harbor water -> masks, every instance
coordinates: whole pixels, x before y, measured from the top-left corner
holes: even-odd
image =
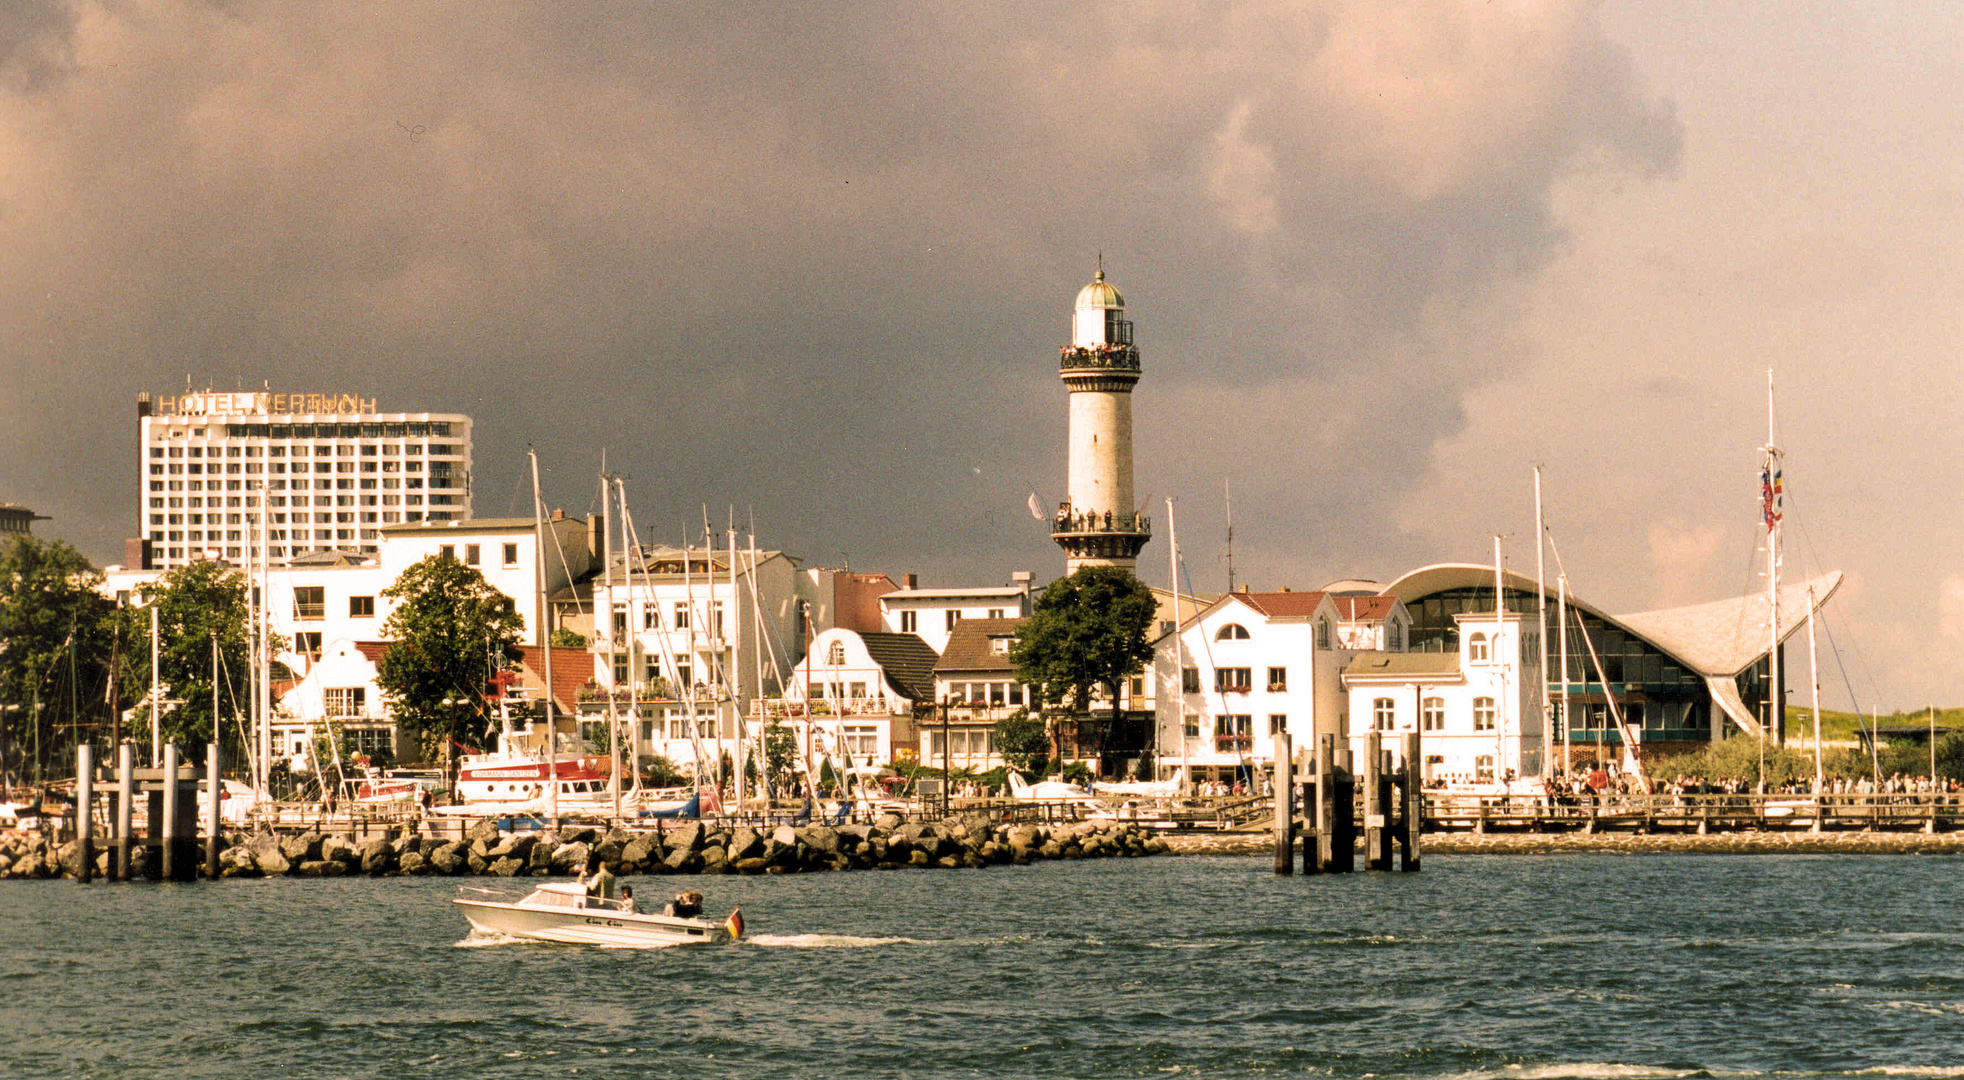
[[[457,883],[441,879],[274,879],[174,886],[0,882],[0,1076],[233,1077],[1226,1077],[1300,1075],[1349,1078],[1964,1077],[1964,863],[1950,856],[1428,856],[1423,873],[1273,878],[1266,858],[1190,857],[1055,863],[981,870],[630,880],[647,903],[667,885],[704,887],[713,914],[742,904],[752,937],[733,946],[599,949],[474,938],[450,903]]]

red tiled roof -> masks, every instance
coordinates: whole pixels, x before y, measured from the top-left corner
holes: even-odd
[[[390,643],[381,641],[353,641],[353,645],[369,662],[378,664]]]
[[[1314,615],[1326,594],[1321,591],[1298,592],[1285,591],[1264,593],[1238,593],[1232,595],[1268,617],[1303,617]]]
[[[1379,595],[1375,596],[1341,596],[1332,598],[1337,607],[1340,617],[1347,621],[1382,621],[1388,618],[1398,601],[1395,597]]]
[[[596,678],[593,655],[583,648],[556,647],[552,648],[553,680],[553,696],[559,708],[569,712],[576,711],[580,687]],[[520,645],[521,663],[535,681],[543,681],[544,656],[539,647]]]

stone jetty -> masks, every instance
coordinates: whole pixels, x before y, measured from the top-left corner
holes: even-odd
[[[1050,860],[1148,856],[1168,853],[1166,841],[1130,823],[1090,822],[1047,824],[1005,822],[977,813],[920,822],[889,814],[871,824],[813,825],[757,825],[687,822],[652,832],[582,826],[505,834],[490,820],[472,825],[461,837],[433,835],[408,824],[364,835],[317,831],[232,833],[223,837],[220,865],[223,877],[295,876],[300,877],[413,875],[531,877],[579,874],[595,852],[615,875],[774,874],[873,869],[972,868]],[[30,832],[0,834],[0,878],[77,877],[77,846]],[[110,854],[98,848],[95,874],[107,875]]]

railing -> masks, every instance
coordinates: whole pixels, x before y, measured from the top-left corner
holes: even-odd
[[[1081,512],[1067,508],[1058,512],[1053,518],[1053,534],[1084,533],[1115,533],[1126,534],[1149,533],[1151,529],[1149,516],[1137,513]]]
[[[1886,794],[1715,794],[1489,795],[1426,791],[1426,818],[1429,827],[1451,829],[1546,831],[1628,829],[1706,833],[1744,829],[1830,831],[1859,830],[1935,832],[1940,829],[1964,827],[1964,795],[1953,793]]]
[[[1140,372],[1140,359],[1136,346],[1128,344],[1083,345],[1068,345],[1060,348],[1060,370],[1067,371],[1075,369],[1095,369]]]

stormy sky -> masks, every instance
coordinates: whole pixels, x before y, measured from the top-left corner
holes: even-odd
[[[529,514],[524,450],[538,448],[551,504],[587,513],[602,457],[625,481],[645,538],[674,542],[706,506],[807,560],[964,585],[1061,572],[1061,557],[1024,504],[1062,496],[1065,395],[1054,366],[1075,292],[1103,262],[1128,299],[1147,370],[1135,396],[1138,488],[1157,529],[1141,568],[1155,585],[1166,578],[1165,498],[1175,499],[1183,556],[1199,589],[1225,586],[1226,493],[1232,491],[1236,579],[1259,589],[1395,576],[1428,561],[1487,560],[1499,533],[1514,567],[1533,572],[1532,465],[1544,466],[1548,517],[1576,592],[1616,611],[1691,602],[1757,589],[1757,449],[1766,439],[1766,370],[1775,370],[1792,505],[1788,574],[1844,569],[1822,676],[1830,705],[1953,703],[1964,640],[1958,513],[1960,129],[1964,124],[1964,9],[1941,5],[1457,2],[659,4],[16,0],[0,12],[0,496],[54,517],[37,528],[110,563],[139,524],[135,394],[197,387],[360,392],[388,411],[464,411],[475,417],[477,512]]]

